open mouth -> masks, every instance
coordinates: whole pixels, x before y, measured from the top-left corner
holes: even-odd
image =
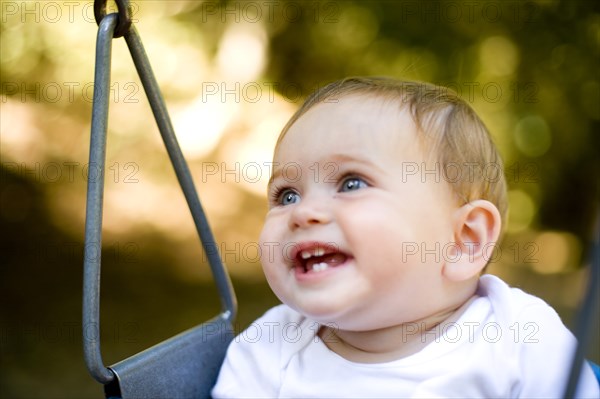
[[[295,261],[295,266],[301,273],[318,273],[338,266],[346,262],[349,256],[339,251],[337,247],[325,244],[313,244],[311,245],[305,245],[296,249],[296,253],[294,257]]]

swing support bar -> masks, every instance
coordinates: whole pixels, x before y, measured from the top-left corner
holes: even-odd
[[[229,277],[221,261],[217,246],[201,204],[190,172],[176,138],[165,104],[137,30],[131,23],[131,14],[127,0],[115,0],[120,12],[106,15],[106,1],[96,1],[94,10],[99,27],[97,38],[96,54],[95,85],[92,114],[90,152],[85,231],[83,295],[83,338],[85,363],[91,375],[100,383],[107,384],[115,380],[116,372],[105,366],[102,359],[100,345],[100,276],[101,262],[104,179],[108,117],[112,39],[120,36],[124,36],[170,159],[190,210],[220,296],[222,310],[220,315],[203,325],[182,334],[190,337],[195,335],[191,331],[214,331],[214,326],[218,326],[221,331],[229,333],[231,324],[235,318],[237,307],[235,296]],[[170,349],[177,346],[172,340],[168,340]],[[227,324],[229,328],[222,327]]]

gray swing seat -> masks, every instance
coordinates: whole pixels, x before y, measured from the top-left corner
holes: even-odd
[[[127,0],[116,0],[119,12],[106,15],[106,1],[95,0],[94,5],[95,16],[99,26],[96,49],[95,85],[91,129],[90,154],[90,168],[96,168],[96,173],[89,173],[88,179],[85,232],[83,297],[84,355],[86,365],[93,378],[104,385],[106,396],[110,398],[208,398],[215,382],[229,343],[233,338],[233,324],[237,308],[235,294],[228,275],[216,250],[217,246],[200,202],[188,167],[177,141],[166,107],[139,36],[131,21],[131,12]],[[214,318],[109,367],[104,367],[100,347],[100,251],[102,240],[102,222],[107,129],[110,81],[111,44],[113,38],[121,36],[125,39],[154,115],[158,127],[178,180],[187,202],[221,299],[221,313]],[[90,325],[95,327],[94,339],[88,338]]]
[[[114,365],[108,368],[115,374],[115,379],[105,386],[105,393],[108,398],[205,398],[210,397],[210,390],[214,385],[228,345],[233,337],[233,333],[230,322],[221,317],[217,317],[205,323],[186,331]]]

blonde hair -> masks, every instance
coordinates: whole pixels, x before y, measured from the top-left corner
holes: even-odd
[[[508,206],[503,162],[486,127],[473,109],[454,92],[447,88],[421,82],[403,81],[382,77],[350,77],[328,84],[309,95],[303,104],[295,113],[284,127],[277,141],[276,149],[291,126],[303,115],[315,105],[326,102],[337,102],[340,98],[352,95],[367,95],[398,103],[402,109],[407,107],[422,138],[422,143],[433,152],[445,180],[450,183],[451,188],[456,197],[465,204],[477,199],[483,199],[491,202],[498,208],[504,227]]]

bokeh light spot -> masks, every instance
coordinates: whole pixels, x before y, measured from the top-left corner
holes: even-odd
[[[532,263],[532,268],[537,272],[545,274],[563,272],[573,266],[579,261],[578,256],[581,250],[579,240],[570,233],[549,231],[540,234],[535,240],[535,246],[536,252],[534,255],[536,263]]]
[[[528,228],[533,220],[536,212],[536,205],[530,196],[522,190],[516,189],[508,191],[509,207],[509,220],[507,230],[510,233],[516,233],[524,230]]]
[[[480,48],[480,56],[481,68],[491,75],[502,76],[506,76],[512,74],[519,64],[519,56],[517,48],[511,40],[503,36],[494,36],[484,40]]]
[[[552,144],[552,138],[549,127],[545,120],[541,117],[536,115],[532,115],[522,118],[517,124],[515,130],[515,143],[518,149],[524,154],[531,157],[537,157],[546,153]]]

